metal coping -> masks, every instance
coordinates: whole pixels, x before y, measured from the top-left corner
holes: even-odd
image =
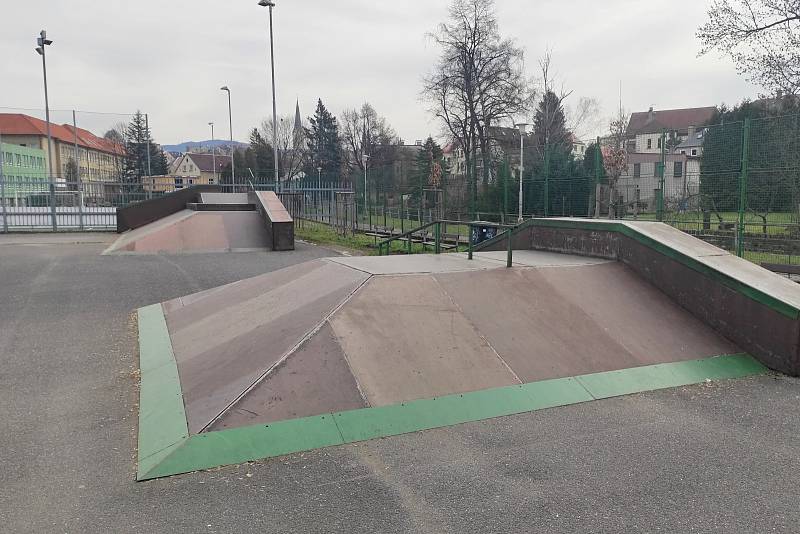
[[[642,234],[633,227],[622,222],[608,222],[600,220],[529,219],[513,229],[513,235],[531,226],[575,229],[612,232],[621,234],[651,248],[691,269],[701,273],[746,296],[792,319],[800,319],[800,309],[778,298],[735,278],[680,251],[649,236]],[[480,244],[481,248],[504,241],[508,233],[503,233]]]
[[[744,377],[766,372],[767,368],[747,354],[725,355],[698,360],[662,364],[541,381],[405,402],[386,406],[359,409],[190,435],[188,431],[177,368],[161,304],[138,309],[141,374],[137,481],[145,480],[316,449],[567,405],[634,393],[718,380]]]

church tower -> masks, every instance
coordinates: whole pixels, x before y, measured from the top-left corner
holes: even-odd
[[[293,148],[297,150],[303,148],[304,140],[305,136],[300,113],[299,104],[299,99],[296,102],[296,107],[293,131]]]

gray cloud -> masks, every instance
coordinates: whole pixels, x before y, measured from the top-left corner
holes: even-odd
[[[271,111],[268,65],[267,11],[252,0],[187,0],[151,1],[30,0],[0,5],[0,19],[5,20],[0,39],[0,107],[42,108],[41,65],[33,49],[37,32],[44,27],[55,43],[47,52],[52,108],[131,113],[138,109],[148,112],[156,139],[164,143],[209,137],[207,121],[218,123],[217,137],[228,136],[226,99],[218,88],[226,83],[233,91],[235,138],[241,139]],[[738,77],[730,63],[713,56],[696,58],[695,28],[704,20],[708,1],[688,2],[665,9],[663,5],[627,0],[589,1],[497,0],[501,31],[525,46],[529,71],[536,75],[536,58],[551,47],[559,78],[576,96],[599,97],[605,113],[610,115],[617,105],[620,80],[623,88],[623,105],[630,110],[711,105],[754,96],[757,90]],[[379,2],[364,0],[278,0],[275,10],[276,64],[279,114],[292,113],[298,97],[304,117],[310,115],[319,96],[336,115],[368,99],[408,142],[441,131],[419,100],[420,78],[432,66],[438,52],[426,36],[447,14],[447,1]],[[81,114],[80,124],[99,131],[124,116]],[[67,120],[67,114],[56,114],[54,120]]]

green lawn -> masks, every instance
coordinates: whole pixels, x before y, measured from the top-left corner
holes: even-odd
[[[797,213],[787,212],[769,213],[766,218],[766,234],[782,236],[793,230],[797,230],[800,226]],[[702,213],[695,211],[681,213],[671,212],[665,213],[664,222],[683,230],[701,230],[703,226]],[[745,233],[764,234],[764,225],[761,217],[753,213],[745,213]],[[727,224],[732,224],[738,222],[738,212],[721,212],[711,214],[711,230],[719,229],[719,217]],[[649,212],[638,215],[637,220],[650,221],[656,221],[656,213]],[[632,220],[634,216],[628,216],[624,219]]]

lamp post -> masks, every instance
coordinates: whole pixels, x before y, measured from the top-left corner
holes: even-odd
[[[228,101],[229,119],[230,138],[231,144],[231,167],[232,183],[235,187],[236,180],[235,179],[235,148],[232,127],[232,117],[231,98],[231,94],[230,89],[226,86],[219,88],[223,91],[227,92]]]
[[[48,92],[46,68],[46,46],[53,44],[52,40],[47,39],[44,28],[37,39],[37,46],[35,50],[42,58],[45,105],[48,154],[48,163],[51,200],[52,227],[54,231],[57,229],[55,195],[55,188],[53,172],[53,160],[51,148],[52,142],[50,121]]]
[[[214,136],[214,123],[212,122],[207,123],[211,128],[211,143],[212,143],[211,147],[212,153],[212,164],[214,180],[215,185],[217,182],[217,174],[215,157]]]
[[[274,55],[273,32],[272,11],[275,4],[273,0],[260,0],[257,5],[269,8],[270,51],[271,71],[272,97],[273,123],[273,142],[274,164],[274,175],[277,188],[278,178],[278,159],[277,136],[277,124],[276,103],[275,80]]]
[[[523,220],[523,184],[524,162],[524,138],[528,124],[529,123],[519,123],[515,125],[519,130],[520,134],[520,167],[519,176],[518,221],[520,224]]]

